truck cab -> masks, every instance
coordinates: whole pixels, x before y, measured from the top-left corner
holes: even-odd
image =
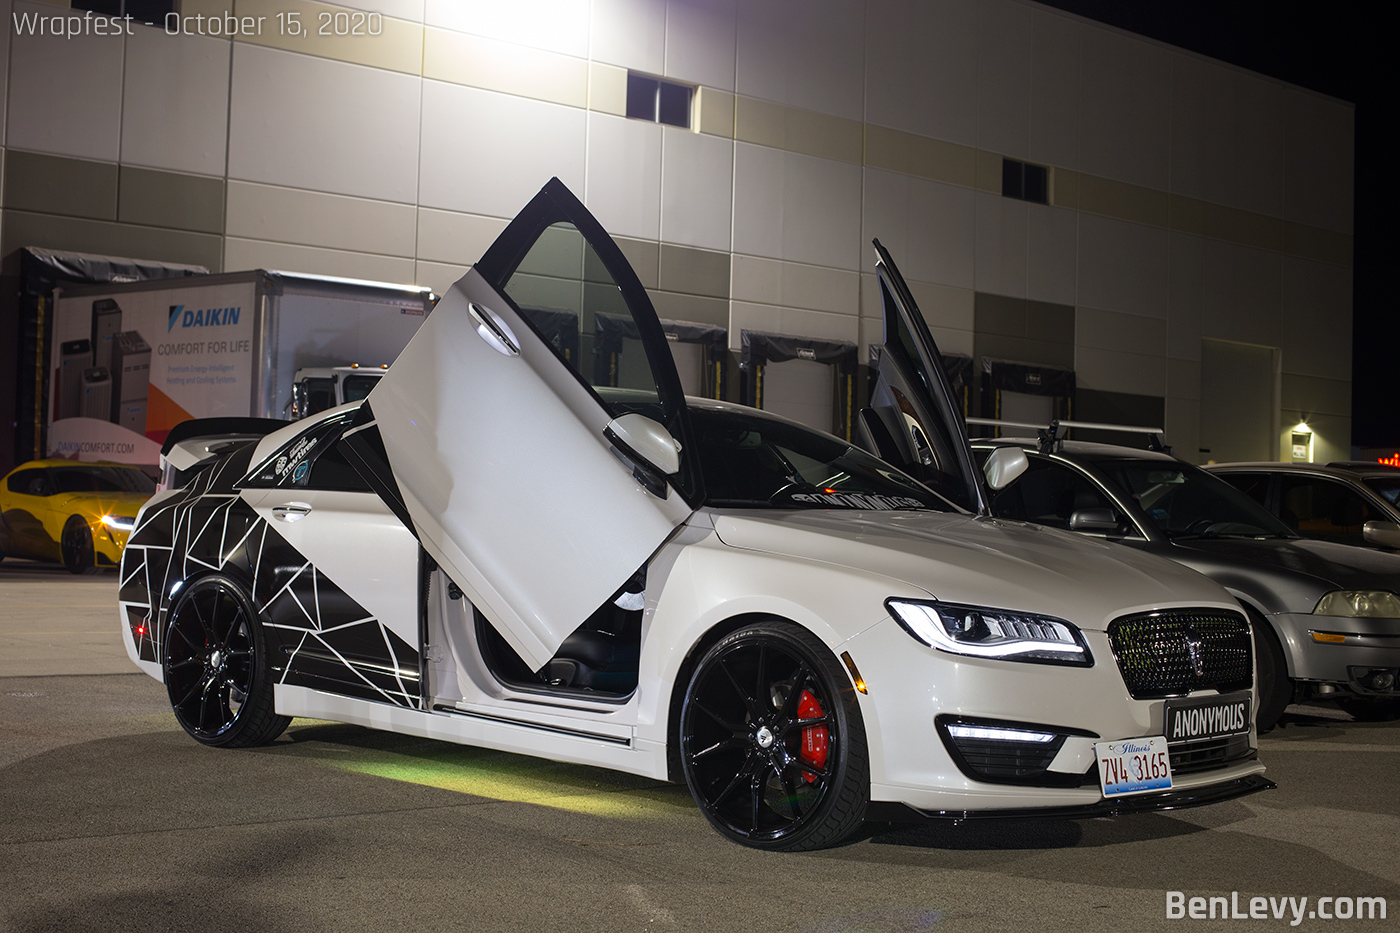
[[[364,399],[388,369],[387,363],[376,368],[361,366],[358,362],[343,366],[327,367],[306,367],[297,370],[294,376],[292,395],[287,407],[289,417],[294,421],[345,403]]]

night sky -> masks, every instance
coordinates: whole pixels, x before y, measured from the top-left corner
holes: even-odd
[[[1394,219],[1400,204],[1400,185],[1384,181],[1387,163],[1395,161],[1384,140],[1386,132],[1395,132],[1396,102],[1394,16],[1380,13],[1386,5],[1351,2],[1330,3],[1245,0],[1041,0],[1047,5],[1143,35],[1356,104],[1353,398],[1353,446],[1400,448],[1400,412],[1396,411],[1391,371],[1397,369],[1396,351],[1400,346],[1400,323],[1395,312],[1395,299],[1386,287],[1386,258],[1396,256],[1400,240]]]

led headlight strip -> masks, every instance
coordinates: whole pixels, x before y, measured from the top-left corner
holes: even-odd
[[[945,652],[983,658],[1090,667],[1094,662],[1079,628],[1064,620],[986,607],[917,600],[887,599],[885,606],[910,635],[924,644]]]
[[[131,531],[135,523],[135,518],[131,517],[114,515],[103,515],[101,519],[101,523],[106,526],[115,530],[122,531]]]

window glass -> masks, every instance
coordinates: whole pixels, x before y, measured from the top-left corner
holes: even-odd
[[[1281,480],[1280,501],[1280,517],[1304,536],[1355,544],[1364,544],[1363,526],[1366,521],[1383,518],[1376,514],[1360,495],[1338,482],[1312,477],[1285,477]]]
[[[7,487],[10,492],[27,495],[40,496],[50,495],[52,491],[42,467],[19,471],[11,475],[7,481]]]
[[[637,334],[632,315],[617,285],[590,244],[572,224],[560,223],[552,225],[538,238],[503,289],[531,323],[563,315],[576,321],[578,353],[567,355],[552,341],[567,365],[587,384],[595,388],[612,387],[633,390],[655,399],[659,397],[652,360],[643,352],[621,354],[622,341]]]
[[[830,509],[835,508],[887,510],[922,509],[954,511],[952,504],[892,466],[832,436],[770,418],[738,412],[692,409],[691,416],[696,430],[708,504],[715,506]]]
[[[54,467],[50,471],[57,492],[67,493],[90,492],[132,492],[152,494],[156,491],[154,482],[140,470],[105,466],[75,466]]]
[[[333,381],[328,377],[316,377],[304,380],[307,396],[307,410],[303,415],[303,417],[321,412],[333,407],[334,399]]]
[[[342,441],[337,440],[334,444],[323,449],[322,453],[314,457],[307,475],[293,485],[312,489],[363,492],[372,492],[371,487],[345,457]],[[370,428],[366,430],[377,430],[377,428]]]
[[[1242,473],[1231,472],[1214,474],[1258,503],[1267,506],[1267,498],[1269,475],[1259,473]]]
[[[993,513],[1000,517],[1067,529],[1074,512],[1086,509],[1109,509],[1121,523],[1125,518],[1102,491],[1086,477],[1066,465],[1032,456],[1027,471],[1009,486],[993,494]]]
[[[1367,486],[1384,497],[1389,502],[1393,505],[1400,505],[1400,477],[1393,478],[1389,477],[1371,477],[1364,480]]]
[[[1171,538],[1200,537],[1229,537],[1292,536],[1290,530],[1260,505],[1219,478],[1197,468],[1178,462],[1162,461],[1112,460],[1096,460],[1093,464],[1124,492],[1133,497],[1149,519]]]
[[[359,401],[365,398],[377,383],[380,377],[379,375],[357,374],[343,376],[342,387],[343,402]]]

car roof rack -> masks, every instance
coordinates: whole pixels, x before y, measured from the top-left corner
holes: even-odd
[[[1054,419],[1047,425],[998,419],[969,417],[964,420],[969,424],[1000,427],[1033,429],[1039,439],[1039,449],[1042,455],[1062,449],[1066,434],[1069,429],[1087,429],[1121,433],[1144,434],[1148,436],[1148,449],[1170,455],[1173,449],[1163,443],[1162,436],[1166,432],[1161,428]]]
[[[1396,464],[1387,463],[1383,463],[1379,461],[1361,461],[1352,460],[1348,461],[1333,461],[1326,464],[1327,467],[1358,470],[1361,469],[1375,469],[1381,471],[1400,469]]]

